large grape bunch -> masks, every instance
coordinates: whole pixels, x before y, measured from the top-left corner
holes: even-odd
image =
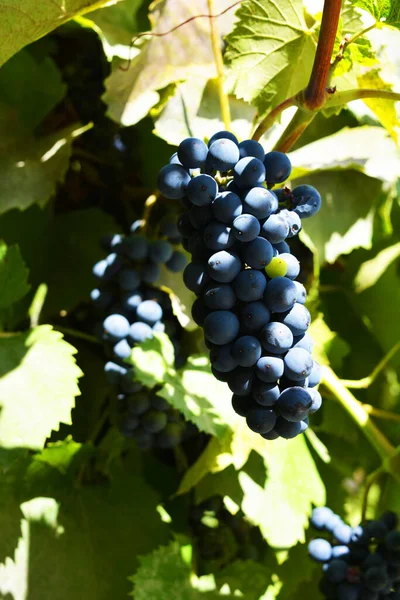
[[[320,409],[321,397],[316,388],[320,380],[320,367],[311,355],[312,341],[307,333],[311,316],[305,306],[306,290],[296,279],[300,271],[299,261],[291,253],[287,240],[298,234],[302,226],[302,219],[310,217],[320,209],[321,197],[317,190],[310,185],[301,185],[290,191],[286,186],[273,191],[272,187],[285,181],[291,173],[291,165],[287,156],[279,152],[266,153],[257,141],[247,140],[240,143],[231,132],[221,131],[211,137],[208,146],[198,138],[186,138],[159,174],[158,185],[161,193],[171,199],[181,199],[185,211],[178,223],[184,246],[191,254],[193,260],[184,271],[184,284],[198,296],[192,307],[193,318],[204,330],[205,342],[210,351],[212,370],[216,378],[227,383],[233,393],[232,404],[235,411],[246,419],[248,427],[268,440],[293,438],[308,428],[308,416]]]
[[[333,600],[400,600],[400,532],[396,530],[398,523],[398,516],[392,512],[386,512],[377,520],[371,520],[353,528],[343,522],[340,517],[327,507],[320,507],[313,510],[311,524],[321,532],[326,532],[327,536],[313,539],[308,546],[310,557],[323,564],[323,575],[319,587],[325,598]]]
[[[153,447],[170,448],[180,443],[183,431],[181,417],[164,399],[134,380],[134,369],[125,361],[130,357],[133,346],[153,337],[154,330],[168,333],[175,348],[176,361],[181,361],[177,321],[173,315],[169,295],[154,286],[160,275],[160,264],[165,264],[173,273],[183,270],[187,263],[184,253],[174,249],[173,244],[181,242],[175,221],[164,219],[160,224],[165,239],[150,240],[138,231],[141,222],[134,222],[129,236],[117,234],[106,236],[102,241],[103,249],[109,254],[93,266],[93,273],[98,281],[98,287],[92,290],[91,299],[102,319],[98,333],[104,343],[106,355],[110,358],[105,365],[105,373],[108,381],[115,388],[118,410],[122,416],[120,427],[121,433],[136,440],[140,448],[147,449]]]

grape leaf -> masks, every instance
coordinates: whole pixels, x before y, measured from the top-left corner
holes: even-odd
[[[67,87],[62,80],[60,71],[53,60],[48,56],[41,60],[37,59],[25,48],[8,61],[0,70],[0,102],[8,105],[18,112],[19,118],[22,125],[33,130],[43,119],[62,99],[66,93]]]
[[[383,275],[386,270],[400,255],[400,242],[382,250],[373,258],[362,263],[356,276],[354,282],[354,288],[356,293],[360,293],[372,286],[375,285],[379,278]]]
[[[228,87],[238,98],[254,103],[262,114],[285,99],[299,91],[307,85],[313,62],[316,45],[315,39],[306,25],[302,0],[280,0],[278,4],[273,0],[249,0],[240,7],[236,14],[239,19],[233,31],[226,37],[227,45],[225,59],[230,69],[227,78]]]
[[[62,2],[50,0],[41,1],[39,5],[35,0],[0,0],[0,12],[1,16],[0,27],[0,37],[2,41],[0,48],[0,66],[4,63],[19,50],[28,44],[36,40],[76,16],[105,5],[110,0],[63,0]]]
[[[74,405],[75,397],[80,393],[76,381],[82,374],[73,357],[76,350],[62,339],[62,334],[53,330],[50,326],[44,325],[27,332],[12,335],[0,338],[0,362],[1,368],[0,377],[0,443],[5,447],[27,447],[35,449],[41,448],[53,429],[57,429],[60,422],[71,423],[71,411]]]
[[[265,445],[264,458],[266,473],[266,480],[263,486],[253,480],[244,470],[239,473],[239,481],[244,493],[242,505],[242,510],[254,524],[259,526],[265,538],[272,547],[285,548],[295,545],[298,541],[304,542],[304,530],[308,524],[308,518],[311,513],[312,504],[321,505],[325,504],[325,488],[306,443],[304,436],[299,436],[289,442],[282,440],[277,440],[272,443]]]
[[[44,463],[56,469],[62,474],[66,474],[71,467],[74,460],[79,453],[80,457],[82,461],[82,449],[84,449],[87,454],[92,453],[93,448],[88,445],[85,449],[82,444],[75,442],[70,435],[66,440],[60,441],[53,443],[48,443],[46,447],[41,452],[34,455],[34,460]]]
[[[263,564],[252,560],[237,560],[220,571],[216,573],[216,580],[218,587],[222,587],[224,584],[228,584],[232,593],[238,595],[237,591],[241,592],[246,600],[259,600],[260,596],[264,593],[271,581],[271,577],[272,573],[270,569]]]
[[[21,256],[19,248],[17,245],[8,246],[0,239],[0,309],[8,308],[15,302],[24,296],[29,291],[30,287],[27,282],[29,272]]]
[[[400,6],[397,0],[353,0],[354,6],[360,7],[368,12],[380,23],[386,25],[390,25],[397,28],[400,28]]]
[[[37,137],[28,129],[23,127],[12,109],[0,103],[0,178],[3,182],[0,191],[0,214],[13,208],[23,210],[35,203],[43,206],[49,199],[54,192],[58,182],[62,181],[69,165],[72,138],[79,133],[75,126],[46,136]]]
[[[208,19],[196,19],[164,37],[153,37],[141,44],[141,50],[136,52],[128,70],[121,70],[117,60],[113,66],[113,72],[106,81],[106,92],[103,98],[108,106],[111,118],[126,125],[131,125],[140,121],[159,100],[160,96],[157,90],[165,89],[169,84],[184,80],[190,76],[209,78],[216,75],[215,66],[211,45]],[[160,3],[153,3],[150,18],[154,31],[158,33],[165,32],[193,16],[208,13],[206,0],[198,0],[195,4],[182,0],[167,0]],[[231,16],[225,15],[218,20],[221,32],[227,26],[223,23],[231,22]],[[218,7],[221,11],[230,5],[230,0],[220,0]]]
[[[400,122],[396,108],[396,102],[390,100],[369,98],[371,99],[364,99],[365,104],[373,111],[380,122],[390,134],[396,143],[398,143],[398,135],[400,128]],[[385,82],[381,77],[379,69],[372,69],[358,76],[357,80],[360,88],[387,90],[391,91],[393,86]]]

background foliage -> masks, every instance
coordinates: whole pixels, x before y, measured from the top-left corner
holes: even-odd
[[[308,559],[304,545],[311,507],[326,503],[353,523],[357,522],[368,475],[380,466],[379,457],[362,431],[324,387],[324,405],[306,436],[287,442],[260,442],[232,413],[226,387],[212,378],[199,332],[188,317],[191,299],[177,278],[161,282],[173,290],[176,313],[186,331],[189,359],[182,369],[173,369],[173,347],[164,334],[134,349],[133,356],[139,379],[153,387],[197,427],[197,433],[177,452],[142,453],[119,433],[112,415],[111,392],[104,380],[102,347],[94,342],[89,298],[91,266],[99,258],[98,239],[107,232],[126,230],[132,220],[141,216],[146,198],[155,190],[157,173],[184,135],[207,136],[221,128],[208,19],[198,19],[164,37],[143,37],[130,49],[132,36],[147,30],[163,32],[190,17],[208,12],[206,0],[123,0],[111,4],[73,0],[65,2],[0,1],[0,327],[0,599],[13,600],[84,598],[125,598],[190,600],[233,596],[238,591],[248,600],[317,598],[318,571]],[[347,381],[365,378],[400,339],[400,205],[399,103],[374,99],[320,112],[290,154],[293,165],[292,185],[307,181],[321,191],[324,205],[318,215],[306,222],[298,247],[314,320],[312,328],[319,359]],[[322,5],[318,0],[249,0],[217,20],[223,36],[234,131],[242,138],[251,136],[255,119],[307,85],[318,37]],[[338,90],[362,87],[400,91],[400,38],[397,2],[345,0],[335,50],[344,36],[369,30],[350,45],[336,71],[334,82]],[[222,546],[222,554],[204,562],[190,524],[190,510],[216,495],[223,496],[227,511],[242,514],[257,532],[258,560],[231,550],[220,525],[206,544]],[[400,356],[398,352],[372,382],[354,393],[396,449],[400,444]],[[385,507],[400,511],[398,482],[385,475],[371,495],[370,513]],[[289,108],[261,141],[271,149],[293,112]],[[218,10],[230,5],[224,0]]]

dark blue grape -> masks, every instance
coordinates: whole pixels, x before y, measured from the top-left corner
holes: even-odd
[[[196,324],[202,327],[204,325],[204,321],[206,317],[210,311],[206,306],[204,302],[203,298],[199,297],[194,301],[192,306],[191,313],[192,317]]]
[[[133,369],[129,369],[126,373],[121,379],[120,384],[122,391],[127,394],[132,394],[140,391],[143,389],[143,385],[139,382],[133,380],[134,376],[134,372]]]
[[[182,165],[178,157],[178,153],[176,152],[172,154],[169,160],[169,164],[175,164]]]
[[[261,237],[257,237],[252,241],[242,246],[241,253],[242,259],[247,265],[255,269],[263,269],[270,263],[273,257],[273,249],[271,244],[265,239]]]
[[[141,418],[141,425],[146,432],[151,433],[157,433],[164,429],[167,424],[167,416],[164,411],[159,411],[151,407]]]
[[[233,371],[239,364],[237,359],[233,356],[232,351],[232,344],[226,344],[228,345],[215,346],[211,349],[210,354],[210,361],[213,367],[219,371],[225,373]]]
[[[308,416],[312,401],[311,396],[306,389],[297,386],[286,389],[282,392],[278,400],[278,408],[282,417],[291,422],[299,422],[303,420]]]
[[[128,407],[129,412],[135,415],[141,415],[145,413],[150,407],[150,400],[149,395],[147,391],[142,391],[127,397],[127,401]]]
[[[344,523],[339,523],[333,530],[332,532],[334,537],[339,543],[344,544],[349,544],[351,540],[352,532],[352,528]]]
[[[182,425],[178,423],[173,422],[169,422],[163,430],[155,436],[155,440],[156,446],[160,448],[165,449],[173,448],[179,445],[182,439],[183,432]]]
[[[207,260],[212,252],[209,248],[207,248],[204,242],[202,233],[198,232],[193,233],[189,240],[188,249],[192,256],[192,261],[196,262],[204,260]]]
[[[313,342],[311,336],[307,333],[298,336],[294,336],[293,344],[293,348],[303,348],[309,352],[311,355],[313,348]]]
[[[258,361],[255,367],[255,371],[258,378],[262,381],[268,383],[273,383],[277,381],[283,374],[284,370],[284,363],[281,357],[275,356],[262,356]]]
[[[145,323],[139,322],[134,323],[130,326],[129,333],[129,339],[134,343],[141,343],[148,339],[151,339],[153,336],[153,332],[150,326]]]
[[[398,518],[397,514],[391,511],[387,511],[381,516],[380,520],[385,523],[388,529],[391,530],[396,528],[398,524]]]
[[[135,440],[138,447],[142,450],[148,450],[152,448],[154,441],[154,436],[148,432],[146,432],[143,428],[139,427],[134,431],[132,436]]]
[[[321,538],[316,538],[309,543],[308,547],[308,551],[311,557],[315,560],[319,562],[327,562],[331,559],[332,553],[332,547],[330,543],[326,540]]]
[[[146,323],[151,326],[162,319],[163,313],[161,306],[156,302],[152,300],[146,300],[139,305],[137,309],[137,317],[139,321]]]
[[[317,386],[320,382],[321,378],[321,370],[320,366],[318,362],[314,360],[313,363],[313,367],[308,377],[309,377],[309,387],[313,387]]]
[[[177,227],[179,232],[181,236],[185,238],[189,238],[192,234],[194,232],[194,228],[191,223],[190,218],[188,213],[184,213],[184,214],[180,216],[177,222]]]
[[[187,196],[192,203],[198,206],[210,205],[215,198],[218,192],[218,185],[214,178],[206,174],[201,174],[191,179],[191,180],[187,187]]]
[[[282,241],[278,243],[273,243],[273,247],[280,253],[278,254],[286,253],[290,254],[290,248],[287,242],[283,241]]]
[[[364,585],[369,589],[375,591],[379,591],[383,590],[386,586],[388,582],[388,577],[387,572],[385,567],[375,566],[377,567],[371,567],[365,571],[364,576]]]
[[[258,220],[255,216],[248,214],[243,214],[235,218],[232,225],[232,232],[235,238],[242,242],[250,242],[255,239],[259,235],[260,231],[260,224]]]
[[[123,376],[127,373],[127,369],[109,360],[105,365],[104,370],[107,380],[111,385],[118,385]]]
[[[333,558],[335,559],[331,560],[326,571],[325,576],[327,580],[333,583],[340,583],[345,581],[348,568],[347,563],[343,560],[337,558]]]
[[[221,139],[227,139],[233,141],[239,147],[239,143],[237,137],[232,133],[228,131],[223,130],[214,134],[211,137],[208,143],[208,147],[210,147],[214,141]]]
[[[232,355],[237,361],[240,366],[245,367],[250,367],[256,364],[261,356],[261,345],[257,338],[253,336],[246,335],[240,337],[235,340],[232,346]]]
[[[108,338],[116,341],[126,337],[128,334],[130,325],[128,320],[123,316],[119,314],[111,314],[104,320],[103,325],[103,329]]]
[[[107,261],[105,259],[98,261],[93,267],[92,272],[95,277],[100,280],[105,280],[105,281],[111,278],[112,276],[112,272],[111,275],[108,271],[108,266]]]
[[[141,277],[143,282],[147,284],[151,284],[156,282],[159,279],[160,275],[160,269],[158,265],[153,263],[150,263],[143,266],[141,272]]]
[[[170,271],[175,273],[183,271],[186,266],[187,266],[188,262],[187,256],[181,251],[175,250],[172,255],[170,259],[166,262],[166,266]]]
[[[291,331],[287,326],[277,322],[270,322],[261,330],[261,342],[264,348],[269,352],[280,355],[286,353],[291,348],[293,341],[293,335]]]
[[[266,154],[264,160],[265,173],[265,178],[269,185],[272,185],[277,183],[281,183],[286,180],[290,176],[291,170],[291,164],[289,159],[284,153],[273,151]]]
[[[263,302],[259,301],[254,301],[256,302],[246,303],[241,310],[240,315],[240,319],[242,324],[248,329],[252,331],[258,330],[265,326],[270,320],[270,312]]]
[[[228,171],[235,166],[239,159],[239,149],[236,143],[226,138],[220,138],[213,142],[209,147],[207,159],[207,165],[209,168],[224,172]]]
[[[235,314],[229,311],[223,310],[211,312],[204,321],[204,334],[207,339],[213,343],[218,345],[222,345],[230,343],[237,337],[239,330],[239,321]]]
[[[281,217],[279,213],[277,214],[273,214],[269,216],[263,225],[261,231],[261,235],[273,244],[277,244],[282,242],[288,237],[289,233],[289,225],[287,221]]]
[[[269,432],[264,434],[260,434],[262,438],[272,441],[277,439],[281,436],[275,431],[277,430],[274,429]]]
[[[203,239],[205,244],[207,248],[214,251],[227,250],[233,246],[235,242],[235,239],[231,228],[217,221],[213,221],[208,224],[204,230]]]
[[[213,221],[213,213],[211,209],[210,205],[206,205],[200,206],[193,205],[189,212],[189,217],[192,225],[201,232],[209,223]],[[194,234],[190,238],[191,240]]]
[[[325,524],[328,518],[329,518],[333,515],[333,511],[327,507],[318,507],[313,509],[310,521],[313,526],[317,529],[321,530],[325,528]]]
[[[296,381],[286,378],[288,377],[282,376],[282,377],[280,381],[280,385],[281,391],[282,391],[295,386],[306,388],[308,388],[308,378]]]
[[[263,297],[265,302],[269,309],[273,312],[281,313],[285,312],[293,307],[296,301],[297,295],[297,289],[293,282],[288,277],[281,277],[277,276],[270,280],[267,284]]]
[[[246,140],[239,143],[240,158],[251,157],[256,158],[262,162],[264,161],[265,153],[263,148],[261,144],[254,140]]]
[[[337,592],[337,600],[360,600],[360,586],[356,584],[352,584],[347,582],[343,582],[338,585]]]
[[[385,537],[384,543],[386,548],[390,550],[396,550],[394,551],[400,550],[400,532],[394,531],[390,531]]]
[[[282,209],[279,214],[287,222],[289,227],[289,231],[288,238],[296,236],[301,230],[302,226],[300,217],[293,211]]]
[[[245,194],[243,202],[243,213],[251,214],[260,219],[265,219],[278,210],[278,201],[275,195],[264,187],[254,187]]]
[[[278,256],[285,261],[287,265],[287,269],[286,276],[291,279],[296,279],[300,272],[300,264],[297,258],[291,254],[283,253]]]
[[[249,156],[240,159],[234,167],[234,181],[239,188],[249,188],[260,185],[265,181],[265,168],[263,162],[256,158]]]
[[[228,375],[227,381],[230,389],[233,393],[239,396],[246,396],[251,393],[254,376],[254,371],[250,368],[237,367],[231,372]]]
[[[293,282],[296,287],[297,291],[296,302],[300,303],[301,304],[305,304],[307,297],[307,293],[305,288],[304,285],[297,281],[293,281]]]
[[[246,415],[246,422],[248,427],[253,431],[258,433],[265,434],[269,432],[274,428],[276,421],[276,415],[274,411],[267,408],[261,407],[255,408],[250,408]]]
[[[278,417],[274,430],[284,439],[293,439],[299,435],[304,431],[306,427],[303,421],[299,422],[290,422],[282,417]]]
[[[171,244],[167,241],[163,240],[158,240],[153,242],[152,242],[149,248],[149,257],[153,262],[158,263],[166,263],[171,257],[173,252],[173,248]]]
[[[306,332],[306,331],[310,325],[311,319],[310,314],[307,308],[301,304],[295,303],[293,307],[289,311],[285,313],[279,313],[277,317],[279,321],[286,325],[292,332],[294,336],[299,336]]]
[[[350,549],[349,546],[345,545],[337,545],[339,546],[334,546],[332,549],[332,558],[341,558],[345,560],[349,557],[350,553]]]
[[[370,538],[383,539],[388,532],[388,529],[384,523],[378,520],[371,520],[365,524],[363,528],[366,535]]]
[[[241,262],[239,257],[234,253],[227,251],[221,251],[212,255],[208,261],[208,273],[211,278],[220,283],[229,283],[233,281],[241,270]]]
[[[148,251],[149,246],[148,241],[144,235],[136,234],[128,237],[124,239],[123,246],[123,250],[126,255],[129,258],[133,260],[140,261],[147,257]]]
[[[136,290],[139,286],[141,282],[141,278],[140,274],[137,270],[133,268],[125,267],[120,272],[118,275],[118,282],[121,289],[125,291],[129,291]]]
[[[188,169],[191,168],[198,168],[204,165],[207,157],[208,149],[206,144],[201,139],[190,137],[183,140],[179,145],[177,155],[179,160],[184,167]]]
[[[250,395],[245,395],[245,396],[233,394],[232,397],[232,407],[235,412],[240,416],[245,417],[248,412],[255,405],[254,401]]]
[[[258,300],[262,297],[266,286],[266,279],[262,272],[252,269],[246,269],[238,274],[233,283],[233,288],[237,297],[241,300],[246,302],[250,302]]]
[[[218,194],[217,195],[211,206],[215,218],[226,224],[231,225],[236,217],[240,216],[242,212],[242,203],[238,195],[230,191],[225,191]]]
[[[190,181],[190,177],[186,170],[182,166],[175,164],[169,164],[162,168],[159,173],[157,183],[158,188],[165,197],[171,199],[181,199],[185,194]]]
[[[113,233],[102,236],[100,243],[102,248],[107,252],[121,252],[124,240],[124,236],[120,234]]]
[[[210,283],[204,291],[204,302],[209,309],[216,310],[221,309],[228,310],[234,307],[237,299],[232,286],[230,284],[216,283]]]
[[[285,371],[285,376],[295,381],[300,381],[308,377],[312,370],[313,366],[313,360],[310,354],[306,350],[299,348],[294,348],[289,350],[284,359]]]
[[[313,414],[319,410],[322,404],[322,399],[321,395],[318,391],[314,389],[309,387],[308,390],[312,398],[312,402],[309,413],[310,415]]]
[[[280,391],[278,386],[276,382],[268,383],[256,380],[252,388],[253,392],[253,397],[256,402],[261,405],[270,407],[275,406],[280,395]]]
[[[116,357],[121,360],[125,359],[130,357],[132,351],[130,346],[126,339],[121,339],[113,348],[113,352]]]
[[[296,187],[292,191],[292,196],[291,200],[294,212],[296,212],[302,219],[310,217],[317,213],[320,209],[321,205],[321,197],[318,191],[312,186],[304,184]]]
[[[188,264],[183,273],[183,279],[185,284],[188,289],[199,295],[210,280],[205,264],[201,262],[193,262]]]

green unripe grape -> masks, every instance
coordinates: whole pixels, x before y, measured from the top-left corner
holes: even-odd
[[[287,264],[284,259],[278,257],[274,257],[271,261],[265,268],[265,272],[270,278],[281,277],[285,276],[287,272]]]

